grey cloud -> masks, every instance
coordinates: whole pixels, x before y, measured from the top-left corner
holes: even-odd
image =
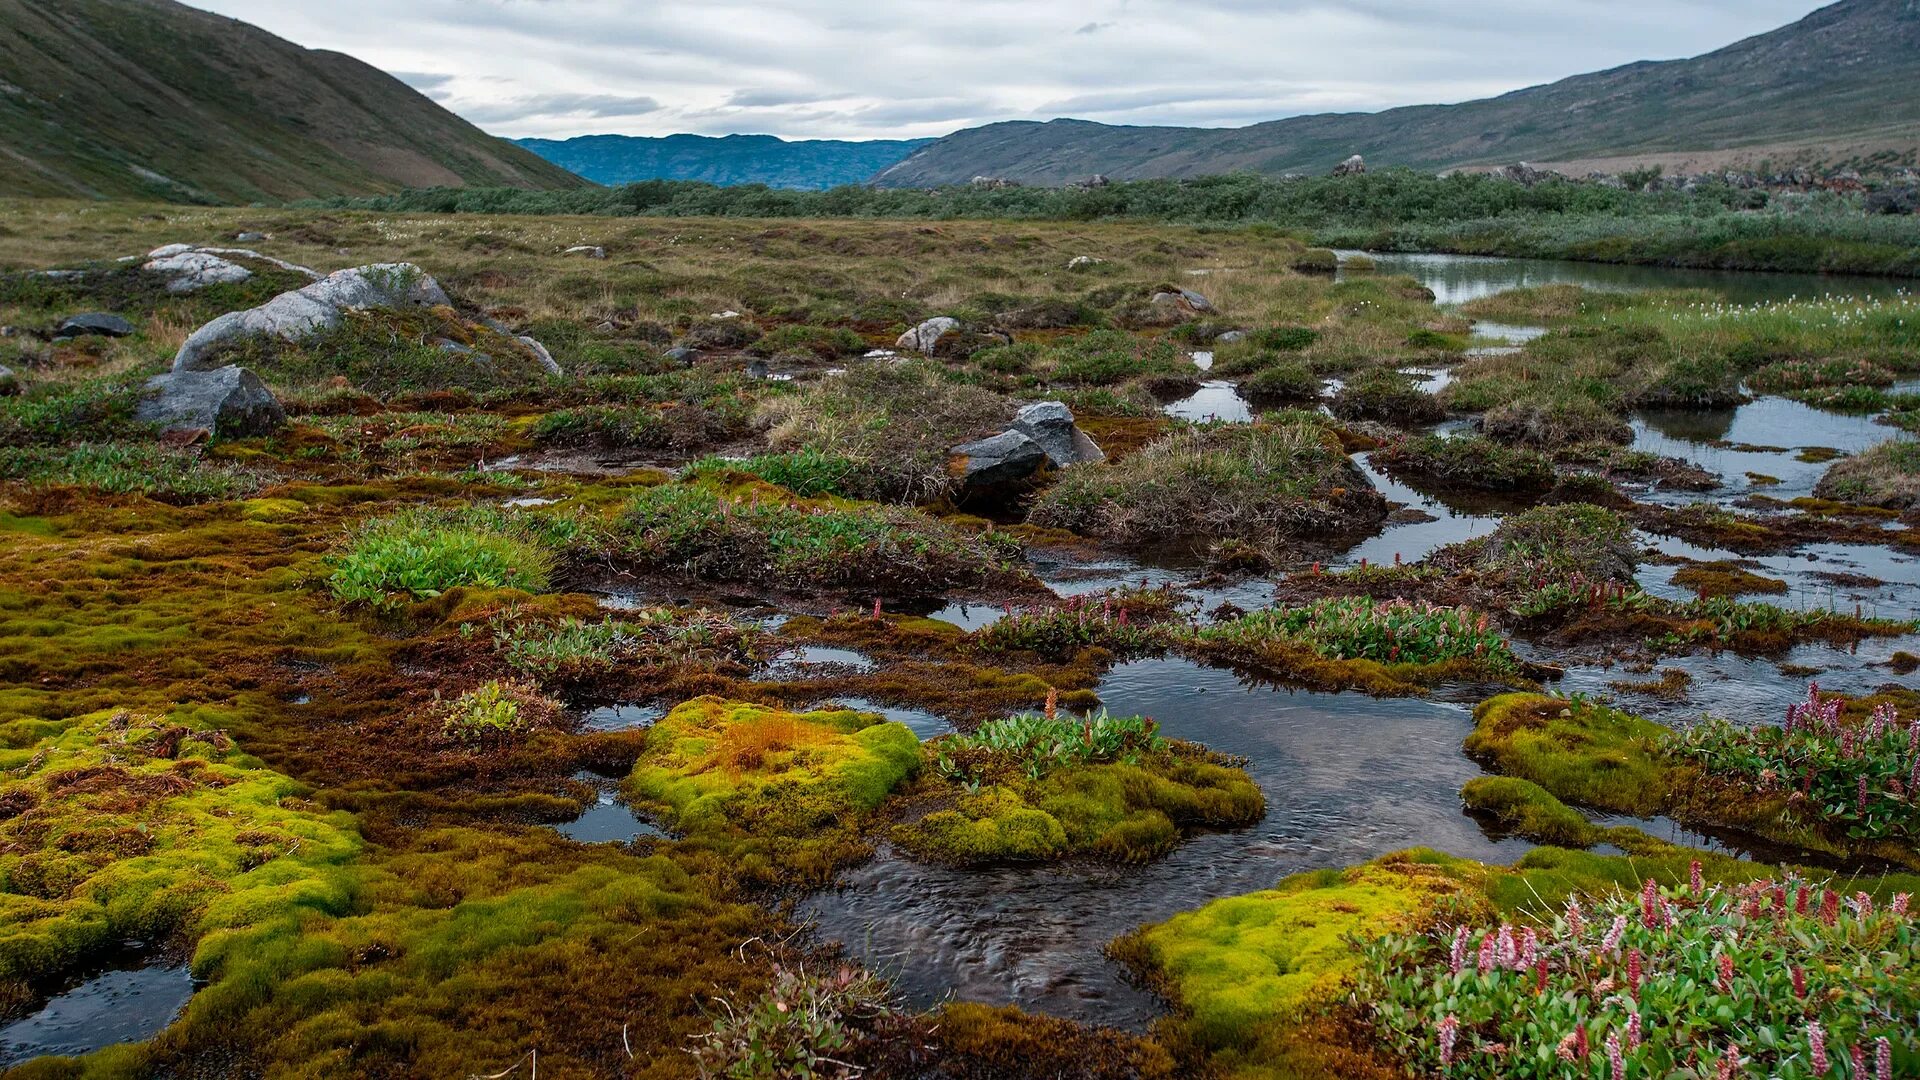
[[[545,116],[574,116],[597,118],[637,116],[657,112],[663,107],[652,97],[599,94],[556,93],[512,98],[501,101],[461,107],[459,111],[470,120],[481,124],[510,122]]]
[[[1088,22],[1075,30],[1075,35],[1090,35],[1115,26],[1113,22]]]

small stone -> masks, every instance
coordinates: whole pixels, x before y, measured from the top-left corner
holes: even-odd
[[[1227,331],[1217,336],[1215,340],[1217,344],[1232,344],[1245,340],[1248,336],[1247,332],[1237,329]]]
[[[176,371],[151,378],[135,411],[135,421],[158,426],[163,431],[186,431],[203,429],[221,437],[246,437],[271,433],[286,424],[286,414],[278,401],[253,372],[235,365],[207,371]]]
[[[266,240],[269,238],[265,233],[246,231],[237,233],[232,238],[235,243],[254,243]]]
[[[135,326],[126,319],[112,313],[83,313],[63,319],[55,327],[54,334],[70,337],[94,335],[98,336],[121,337],[133,334],[136,330]]]
[[[663,353],[664,358],[677,363],[690,366],[698,358],[698,353],[693,349],[683,346],[674,346]]]
[[[761,358],[755,358],[746,367],[745,374],[750,378],[760,380],[767,379],[770,373],[770,369],[766,360]]]
[[[567,248],[562,255],[575,256],[602,260],[607,257],[604,247],[587,245],[581,245]]]
[[[1073,258],[1067,264],[1067,270],[1077,270],[1103,264],[1105,260],[1086,255],[1081,255]]]

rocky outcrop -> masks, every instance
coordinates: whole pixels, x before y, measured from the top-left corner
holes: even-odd
[[[1205,296],[1189,289],[1179,288],[1174,290],[1156,292],[1149,298],[1149,303],[1156,308],[1173,308],[1192,313],[1213,313],[1216,309]]]
[[[957,319],[943,316],[926,320],[899,336],[895,345],[897,349],[917,351],[930,356],[934,353],[942,338],[959,330],[960,324]]]
[[[1366,165],[1361,154],[1354,154],[1335,167],[1330,174],[1335,177],[1361,175],[1366,172]]]
[[[149,379],[135,413],[135,421],[154,425],[165,431],[204,430],[216,436],[230,438],[269,434],[287,423],[282,406],[256,375],[244,368],[231,366],[208,371],[176,371]]]
[[[966,488],[975,489],[998,486],[1028,480],[1047,466],[1058,469],[1104,461],[1106,456],[1097,444],[1078,427],[1068,406],[1055,400],[1033,403],[1020,409],[1011,428],[996,435],[952,448],[957,464],[957,474]]]
[[[218,284],[243,282],[252,278],[254,271],[236,260],[248,260],[318,280],[321,276],[312,269],[264,255],[248,249],[202,247],[186,244],[172,244],[148,252],[142,269],[168,277],[167,291],[175,293],[193,292]]]
[[[101,336],[122,337],[135,333],[136,329],[129,321],[115,314],[98,312],[73,315],[61,320],[54,328],[54,336],[59,337]]]
[[[1525,162],[1506,165],[1500,175],[1510,181],[1526,186],[1533,186],[1560,176],[1556,173],[1537,168]]]
[[[1071,411],[1064,403],[1044,400],[1019,409],[1012,429],[1026,435],[1042,447],[1054,468],[1065,468],[1073,465],[1097,463],[1105,460],[1105,454],[1097,444],[1078,427]]]
[[[226,347],[251,337],[275,337],[292,343],[340,324],[345,311],[363,309],[450,306],[451,300],[432,277],[410,263],[371,265],[337,272],[302,289],[283,293],[257,308],[225,314],[204,325],[187,339],[175,356],[174,371],[208,371],[223,366],[217,355]]]

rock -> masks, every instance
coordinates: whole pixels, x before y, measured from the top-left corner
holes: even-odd
[[[1878,215],[1909,215],[1920,213],[1920,187],[1884,188],[1868,194],[1863,202],[1866,213]]]
[[[1245,340],[1248,336],[1247,331],[1236,329],[1223,332],[1214,339],[1217,344],[1232,344]]]
[[[1534,186],[1558,175],[1549,171],[1539,169],[1525,162],[1504,166],[1501,175],[1507,180],[1527,186]]]
[[[1105,454],[1093,440],[1077,427],[1073,414],[1066,404],[1055,401],[1043,401],[1024,406],[1017,414],[1012,430],[1025,435],[1040,446],[1055,469],[1074,465],[1105,461]]]
[[[511,335],[529,350],[547,373],[551,375],[561,375],[563,372],[556,360],[541,342],[528,335]]]
[[[109,313],[85,313],[67,317],[57,324],[54,330],[54,334],[70,337],[93,336],[123,337],[134,333],[136,329],[133,324],[120,316]]]
[[[1083,187],[1091,189],[1104,188],[1110,186],[1112,182],[1108,177],[1103,174],[1094,174],[1082,183]]]
[[[1105,260],[1085,255],[1073,257],[1067,264],[1067,270],[1077,270],[1104,264]]]
[[[1360,175],[1366,173],[1366,166],[1362,155],[1354,154],[1333,169],[1331,175],[1337,177]]]
[[[178,350],[173,371],[204,371],[223,366],[214,355],[224,346],[252,337],[273,337],[295,342],[341,323],[344,311],[380,307],[390,308],[450,306],[452,302],[433,278],[410,263],[371,265],[337,272],[303,289],[283,293],[257,308],[222,315],[195,331]]]
[[[203,429],[221,437],[245,437],[270,433],[286,423],[286,415],[280,404],[254,373],[237,365],[210,370],[176,371],[149,379],[135,413],[135,421],[158,425],[164,432]]]
[[[957,319],[943,316],[927,320],[901,335],[896,342],[896,348],[917,351],[931,356],[942,338],[958,329],[960,325]]]
[[[17,393],[19,389],[19,385],[17,377],[13,371],[4,365],[0,365],[0,396],[7,396]]]
[[[168,291],[175,294],[197,291],[217,284],[245,282],[253,276],[252,271],[217,255],[195,251],[187,251],[155,257],[143,265],[143,269],[168,276]]]
[[[1024,432],[1011,430],[990,437],[954,447],[951,453],[965,460],[960,464],[960,475],[965,485],[974,488],[995,486],[1024,480],[1034,475],[1048,460],[1047,451]]]
[[[709,314],[709,319],[719,320],[736,319],[742,317],[740,312],[729,309],[716,313]]]
[[[693,349],[683,346],[675,346],[662,353],[665,358],[676,363],[690,366],[698,358],[698,353]]]
[[[268,239],[267,235],[259,232],[243,231],[235,234],[232,238],[233,242],[240,243],[256,243]]]
[[[770,369],[767,360],[763,358],[755,358],[749,362],[745,370],[747,377],[758,380],[766,380],[770,374]]]
[[[604,260],[606,256],[605,248],[599,246],[583,245],[566,248],[562,254],[568,256],[581,256],[591,259]]]
[[[970,185],[976,188],[995,189],[1003,189],[1016,188],[1021,186],[1018,182],[1003,178],[980,175],[971,178]]]
[[[1155,308],[1170,308],[1192,313],[1210,313],[1215,310],[1212,304],[1202,294],[1183,288],[1172,291],[1160,291],[1153,294],[1148,301]]]
[[[1180,297],[1190,307],[1197,312],[1210,313],[1214,312],[1215,308],[1207,298],[1197,292],[1183,288],[1179,290]]]

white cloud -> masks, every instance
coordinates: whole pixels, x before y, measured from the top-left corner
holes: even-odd
[[[190,0],[311,47],[341,50],[390,71],[490,131],[509,136],[762,132],[797,137],[920,137],[999,120],[1069,116],[1112,123],[1234,126],[1308,112],[1374,110],[1400,105],[1467,100],[1631,61],[1694,55],[1798,18],[1820,5],[1806,0],[1484,0],[1468,5],[1415,0],[981,0],[961,6],[945,0],[484,0],[328,0]]]

